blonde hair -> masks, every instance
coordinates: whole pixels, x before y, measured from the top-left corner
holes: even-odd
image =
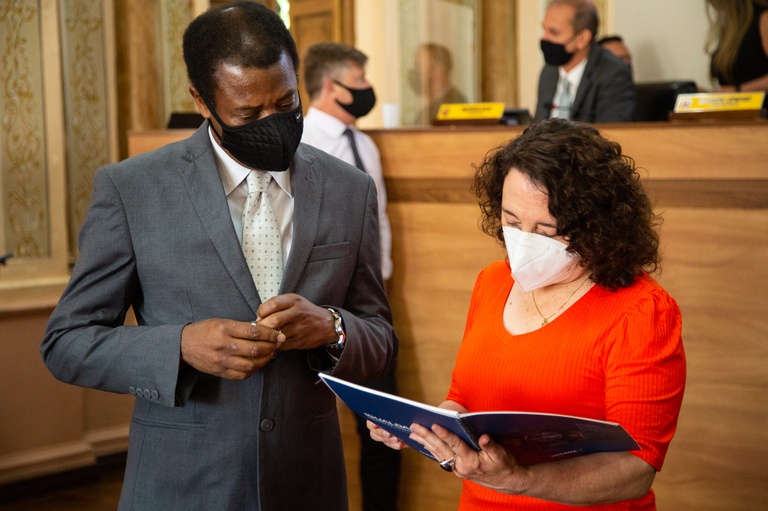
[[[718,76],[723,78],[730,83],[734,82],[733,69],[741,43],[747,31],[754,12],[753,0],[707,0],[707,13],[710,23],[710,27],[706,43],[705,49],[712,57],[712,62],[710,74],[713,79]],[[768,7],[768,0],[754,0],[755,3]]]

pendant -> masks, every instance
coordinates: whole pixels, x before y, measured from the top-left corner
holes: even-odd
[[[543,320],[541,324],[542,327],[545,326],[548,322],[547,318],[543,318]]]

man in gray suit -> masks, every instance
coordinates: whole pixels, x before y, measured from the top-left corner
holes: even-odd
[[[552,0],[545,13],[541,46],[546,64],[542,70],[539,81],[537,106],[535,116],[536,120],[558,117],[596,123],[632,121],[635,103],[634,86],[630,70],[623,62],[610,52],[594,43],[599,24],[598,12],[591,0]]]
[[[398,347],[382,282],[375,184],[368,175],[300,142],[303,122],[297,84],[298,54],[289,32],[276,14],[255,2],[241,2],[210,10],[193,21],[184,33],[184,52],[193,96],[206,122],[188,139],[96,171],[91,206],[80,235],[80,253],[69,284],[50,319],[41,348],[46,365],[58,379],[76,385],[136,396],[120,510],[347,510],[345,471],[335,397],[317,378],[318,370],[356,381],[379,378],[393,365]],[[263,245],[267,235],[244,233],[253,226],[249,194],[262,203],[276,232],[273,259],[278,261],[274,291],[260,284],[264,271],[241,247],[240,237]],[[139,325],[124,326],[125,315],[132,306]],[[250,188],[260,180],[267,184],[265,192]]]

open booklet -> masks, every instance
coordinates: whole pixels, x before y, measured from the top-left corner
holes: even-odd
[[[411,432],[410,425],[414,423],[429,427],[436,423],[459,436],[472,447],[479,451],[478,438],[483,434],[488,434],[513,454],[519,464],[528,465],[570,458],[591,453],[639,450],[639,445],[619,424],[586,418],[552,414],[501,411],[493,412],[461,413],[421,403],[371,389],[320,373],[320,377],[339,398],[357,414],[375,423],[427,457],[434,458],[424,447],[409,438]]]

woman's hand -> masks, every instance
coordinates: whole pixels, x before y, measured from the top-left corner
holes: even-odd
[[[512,455],[500,445],[496,443],[487,435],[482,435],[478,442],[481,447],[481,451],[476,451],[459,437],[439,425],[433,425],[431,430],[418,424],[413,424],[411,438],[428,449],[437,460],[442,462],[454,458],[453,473],[458,477],[470,480],[489,488],[505,493],[516,494],[524,492],[528,483],[528,472],[526,468],[518,464]]]
[[[408,445],[398,439],[382,428],[368,420],[367,422],[367,426],[370,431],[370,435],[373,440],[383,443],[389,447],[398,450],[410,447]],[[439,407],[455,411],[462,413],[467,412],[467,409],[453,401],[448,400],[439,405]]]
[[[380,442],[393,449],[397,450],[401,450],[408,447],[405,443],[401,441],[382,428],[370,421],[367,421],[367,426],[370,432],[371,438],[375,441]]]
[[[527,467],[519,465],[511,454],[487,435],[481,436],[478,442],[482,451],[476,451],[457,436],[436,424],[430,429],[414,424],[411,438],[426,447],[440,462],[454,458],[453,471],[455,475],[500,492],[510,494],[520,494],[573,506],[606,504],[643,497],[649,491],[655,475],[655,469],[645,461],[628,452],[596,453],[564,460],[538,464]]]

